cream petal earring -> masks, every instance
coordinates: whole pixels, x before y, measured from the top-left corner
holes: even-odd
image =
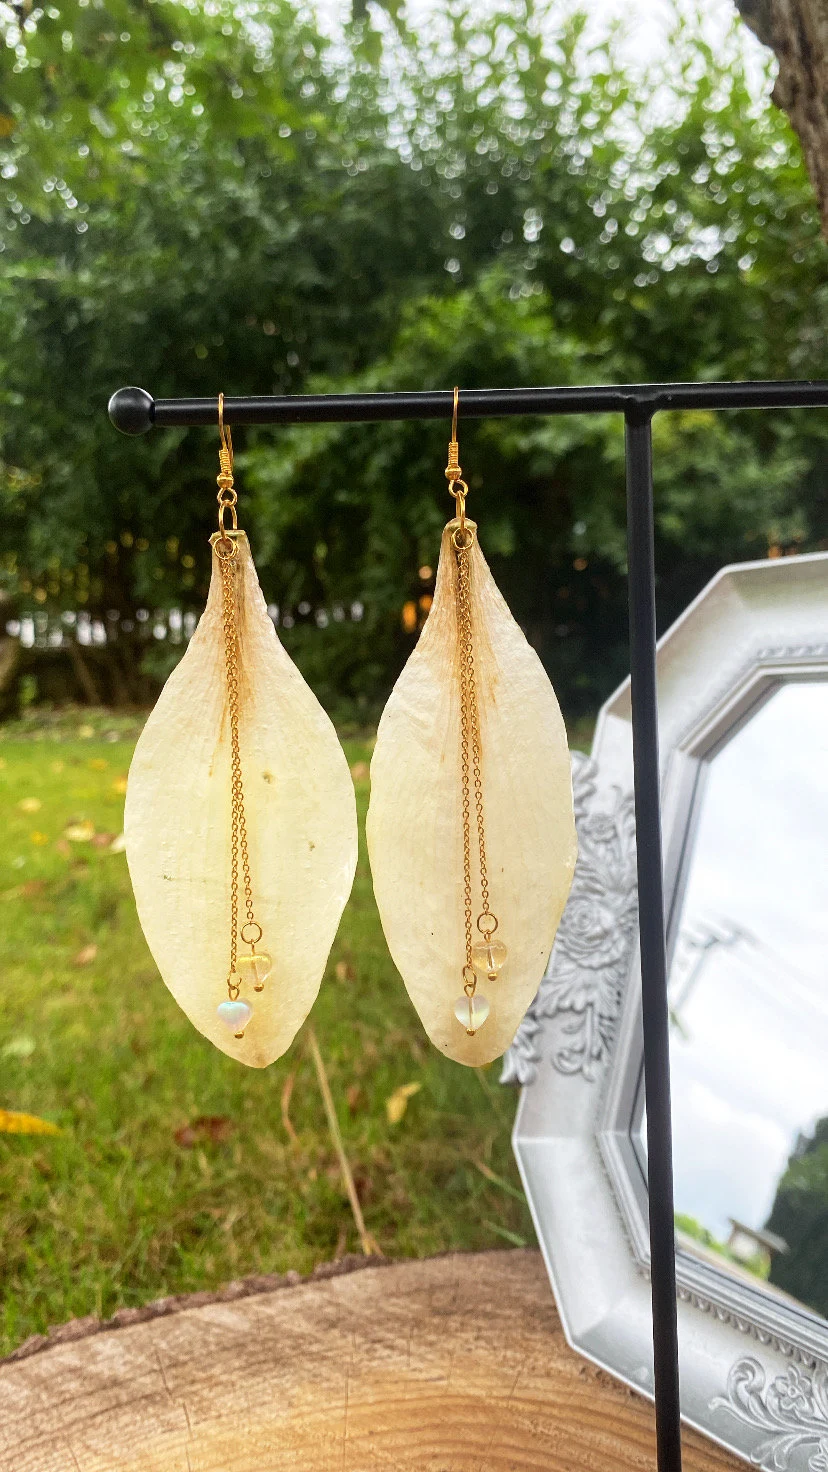
[[[162,978],[193,1024],[221,1050],[252,1067],[264,1067],[286,1050],[313,1005],[354,875],[358,850],[355,797],[347,761],[329,719],[281,645],[265,606],[245,532],[238,530],[231,436],[223,421],[223,397],[218,398],[218,419],[221,438],[218,531],[212,535],[212,575],[206,608],[185,655],[168,680],[138,742],[129,773],[124,826],[127,857],[141,925]]]
[[[552,685],[497,588],[480,549],[476,524],[465,518],[466,484],[462,478],[457,437],[457,388],[446,476],[458,510],[443,532],[433,604],[418,643],[399,678],[381,718],[372,763],[367,839],[376,898],[388,946],[428,1035],[441,1051],[458,1062],[478,1066],[502,1054],[509,1045],[542,977],[571,884],[577,851],[569,754],[564,726]]]

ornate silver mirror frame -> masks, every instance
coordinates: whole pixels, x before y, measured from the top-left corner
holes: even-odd
[[[608,699],[599,716],[591,758],[574,756],[574,778],[580,851],[573,889],[543,984],[504,1062],[503,1081],[523,1085],[514,1132],[514,1148],[567,1338],[571,1346],[645,1394],[652,1388],[652,1333],[648,1274],[646,1164],[635,1138],[640,1122],[641,1043],[629,682]],[[704,764],[784,681],[828,679],[828,553],[726,567],[659,642],[658,671],[668,948],[673,946]],[[828,1322],[795,1302],[680,1245],[677,1254],[682,1411],[687,1422],[769,1472],[828,1472]]]

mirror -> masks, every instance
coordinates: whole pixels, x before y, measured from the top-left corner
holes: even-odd
[[[722,570],[660,640],[657,657],[665,897],[667,916],[677,1244],[676,1268],[682,1414],[688,1421],[757,1466],[803,1472],[828,1471],[828,552],[735,565]],[[579,854],[572,890],[541,987],[504,1062],[503,1080],[523,1085],[514,1134],[515,1149],[565,1331],[572,1347],[646,1394],[653,1390],[647,1166],[642,1135],[643,1043],[629,681],[601,708],[590,757],[572,757]]]
[[[700,765],[670,972],[671,1036],[676,1224],[680,1246],[742,1278],[764,1281],[769,1292],[786,1295],[828,1318],[828,681],[788,681],[775,688]]]

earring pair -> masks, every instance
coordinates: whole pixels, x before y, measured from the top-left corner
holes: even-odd
[[[332,724],[283,648],[267,612],[244,531],[238,528],[231,437],[219,395],[218,527],[211,538],[214,568],[205,612],[181,662],[170,677],[138,741],[129,774],[125,816],[126,851],[141,924],[164,981],[196,1027],[224,1051],[252,1066],[265,1066],[286,1050],[313,1004],[353,880],[357,855],[356,806],[349,768]],[[367,834],[374,889],[389,949],[427,1032],[438,1048],[457,1061],[480,1065],[507,1048],[542,976],[575,867],[575,837],[566,735],[552,687],[492,579],[467,510],[457,434],[459,391],[455,389],[446,478],[456,511],[443,532],[433,603],[418,643],[395,686],[380,722],[372,762]]]

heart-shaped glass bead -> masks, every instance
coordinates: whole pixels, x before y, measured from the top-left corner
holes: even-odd
[[[252,1006],[246,1001],[240,1000],[224,1000],[217,1008],[217,1013],[219,1017],[237,1036],[241,1034],[252,1016],[253,1010]]]
[[[507,950],[503,942],[496,939],[491,939],[487,942],[482,942],[475,945],[472,950],[472,965],[475,971],[486,976],[491,980],[496,979],[498,973],[502,968],[507,958]]]
[[[486,1020],[490,1011],[490,1002],[481,994],[476,992],[471,996],[464,994],[458,998],[454,1005],[454,1015],[464,1028],[469,1036],[473,1036]]]
[[[252,979],[255,991],[263,990],[265,981],[271,973],[273,965],[271,956],[266,952],[262,951],[240,956],[237,961],[237,972],[242,979]]]

